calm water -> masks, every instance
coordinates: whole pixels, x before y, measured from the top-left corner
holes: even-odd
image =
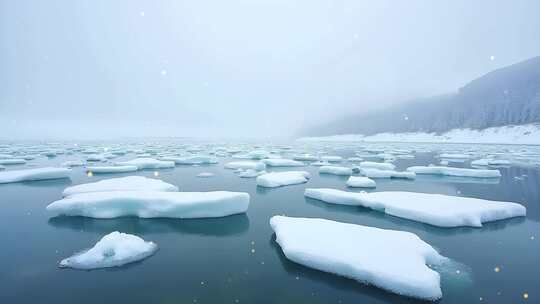
[[[129,218],[101,220],[78,217],[50,217],[44,206],[60,198],[62,190],[68,186],[127,174],[85,176],[83,168],[75,168],[71,180],[46,181],[0,185],[0,229],[2,233],[0,252],[0,303],[95,303],[111,302],[142,303],[414,303],[419,301],[402,297],[340,277],[310,269],[287,261],[276,242],[268,222],[271,216],[281,214],[292,216],[317,217],[383,228],[411,231],[457,263],[442,270],[443,303],[540,303],[540,171],[536,168],[501,168],[503,177],[498,181],[420,177],[416,181],[377,180],[377,190],[402,190],[447,194],[519,202],[527,207],[527,217],[488,223],[482,228],[443,229],[389,216],[363,208],[331,205],[303,197],[305,187],[328,187],[346,190],[344,177],[318,175],[316,167],[307,166],[301,169],[311,172],[313,177],[307,184],[271,189],[257,188],[254,179],[240,179],[230,170],[223,169],[223,164],[230,159],[222,158],[219,165],[205,166],[178,166],[174,169],[159,170],[159,178],[178,186],[184,191],[230,190],[251,193],[251,203],[247,214],[215,219],[182,220]],[[141,262],[118,268],[87,271],[58,269],[58,261],[82,249],[90,247],[104,235],[115,230],[138,235],[146,240],[156,242],[160,249],[155,255]],[[417,154],[416,160],[397,160],[398,170],[414,164],[425,165],[434,161],[431,154]],[[29,162],[38,166],[58,164],[68,159],[78,159],[80,155],[62,156],[50,159],[40,158]],[[209,178],[196,178],[199,172],[213,172],[216,176]],[[155,171],[140,171],[138,175],[153,177]],[[352,152],[345,149],[334,153],[353,157]],[[133,159],[133,154],[118,159]],[[27,167],[10,165],[9,169]],[[522,180],[513,177],[527,175]],[[357,250],[363,250],[360,242]],[[522,297],[528,292],[528,300]]]

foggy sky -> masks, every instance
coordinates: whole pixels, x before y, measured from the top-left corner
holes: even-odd
[[[22,139],[93,139],[123,137],[164,136],[262,138],[294,136],[297,130],[348,114],[376,109],[413,98],[452,92],[469,81],[490,71],[540,54],[540,1],[364,1],[274,0],[188,1],[34,0],[0,0],[0,110],[1,138]]]

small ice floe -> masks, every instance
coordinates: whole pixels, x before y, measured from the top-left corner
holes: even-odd
[[[293,157],[294,160],[301,161],[316,161],[320,158],[316,156],[315,155],[307,154],[298,154]]]
[[[365,162],[361,162],[358,167],[361,168],[370,168],[382,170],[395,170],[395,165],[394,165],[390,163],[383,163],[377,162],[363,161]]]
[[[257,185],[263,187],[268,187],[270,188],[284,186],[305,183],[309,180],[310,176],[311,177],[309,173],[305,171],[286,171],[284,172],[273,172],[261,175],[257,177]]]
[[[120,266],[147,258],[155,253],[157,249],[157,245],[152,242],[147,242],[135,235],[122,233],[115,231],[105,236],[91,248],[87,250],[62,260],[58,266],[63,267],[88,270],[92,269],[113,267]]]
[[[63,197],[77,194],[95,192],[120,191],[152,191],[175,192],[179,190],[178,187],[158,179],[154,179],[140,176],[128,176],[126,177],[114,178],[102,180],[97,182],[82,184],[66,188],[63,192]]]
[[[375,188],[376,186],[376,182],[368,177],[358,176],[352,176],[347,180],[346,184],[348,187],[369,188]]]
[[[148,169],[153,169],[174,168],[175,166],[175,162],[173,161],[165,161],[157,160],[153,158],[137,158],[129,161],[119,162],[116,163],[117,166],[136,166],[139,170]]]
[[[407,168],[407,172],[413,172],[417,174],[424,174],[437,175],[448,176],[465,177],[488,178],[496,178],[501,177],[499,170],[483,169],[478,169],[460,168],[440,166],[414,166]]]
[[[342,157],[338,156],[324,156],[320,157],[321,161],[332,162],[340,162],[344,159]]]
[[[391,191],[364,193],[366,192],[357,193],[325,188],[305,189],[305,196],[329,203],[346,205],[363,206],[395,216],[441,227],[456,227],[460,226],[481,227],[483,223],[526,215],[526,208],[518,203],[494,201],[472,198],[434,194],[410,192]]]
[[[471,162],[471,166],[474,167],[479,167],[498,166],[508,166],[512,164],[509,160],[497,159],[479,159]]]
[[[359,173],[364,176],[371,178],[383,178],[406,179],[415,179],[417,175],[413,172],[401,172],[393,170],[384,170],[372,168],[360,168]]]
[[[214,175],[214,173],[208,172],[202,172],[198,174],[197,173],[197,177],[202,178],[206,178],[213,177]]]
[[[319,173],[322,174],[331,174],[335,175],[348,176],[352,175],[352,169],[347,167],[335,166],[321,166],[319,169]]]
[[[166,157],[162,158],[162,160],[167,161],[173,161],[175,164],[180,165],[191,165],[216,164],[218,163],[218,159],[216,157],[204,155],[191,155],[193,156],[181,157]]]
[[[225,164],[225,168],[230,169],[241,169],[245,170],[250,169],[257,171],[262,171],[266,169],[266,165],[264,163],[257,161],[258,162],[252,161],[233,161],[235,162],[230,162]]]
[[[363,160],[363,158],[359,157],[350,157],[346,160],[349,162],[362,162]]]
[[[431,246],[412,233],[337,222],[324,219],[310,218],[296,218],[281,216],[273,216],[270,220],[270,224],[276,235],[276,241],[280,246],[287,259],[299,264],[322,271],[350,278],[365,284],[370,284],[396,294],[427,300],[435,300],[442,297],[439,274],[427,265],[441,265],[448,259],[441,255]]]
[[[441,160],[440,163],[441,166],[448,166],[449,165],[449,161],[447,160]]]
[[[64,167],[75,167],[84,166],[85,163],[83,161],[77,160],[68,160],[70,161],[66,161],[61,164]]]
[[[69,178],[69,174],[71,173],[71,169],[67,168],[45,167],[43,168],[26,169],[20,170],[15,170],[0,172],[0,183],[8,183],[28,181],[46,180],[51,179]]]
[[[242,171],[238,172],[238,176],[242,178],[253,178],[267,173],[265,170],[261,171],[257,171],[253,169],[245,169],[247,170],[238,169]]]
[[[275,158],[277,159],[267,159],[261,160],[266,166],[273,167],[288,167],[305,166],[305,164],[299,161],[288,159],[279,159]]]
[[[25,164],[26,162],[26,160],[21,158],[14,158],[10,159],[0,159],[0,165],[12,165]]]
[[[142,218],[200,218],[221,217],[246,212],[249,205],[250,197],[248,193],[223,191],[201,192],[174,192],[152,191],[109,191],[105,192],[93,192],[71,195],[47,205],[47,210],[55,215],[78,216],[97,218],[114,218],[128,216],[134,216]]]

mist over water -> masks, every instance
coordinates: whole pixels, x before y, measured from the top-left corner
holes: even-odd
[[[12,131],[0,135],[4,139],[17,138],[94,139],[165,136],[211,138],[288,138],[296,136],[301,129],[353,113],[362,113],[400,103],[408,99],[454,92],[469,81],[490,71],[540,54],[540,21],[537,17],[540,5],[537,1],[496,2],[488,1],[455,1],[444,3],[429,1],[286,1],[282,0],[196,1],[46,1],[0,1],[0,122]]]

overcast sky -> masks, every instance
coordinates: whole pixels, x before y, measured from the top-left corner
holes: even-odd
[[[150,136],[238,137],[286,137],[305,127],[355,112],[359,113],[383,107],[412,98],[452,92],[469,81],[490,71],[540,54],[540,1],[469,1],[439,1],[237,0],[147,1],[75,0],[0,0],[0,122],[3,130],[0,138],[70,138],[79,139]]]

